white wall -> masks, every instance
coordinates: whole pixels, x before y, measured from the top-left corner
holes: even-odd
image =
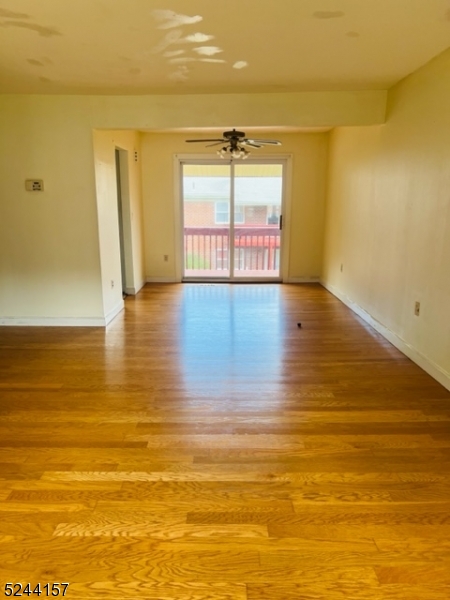
[[[329,189],[327,208],[325,253],[323,280],[325,285],[369,320],[390,340],[450,389],[450,111],[450,52],[446,52],[392,89],[389,95],[387,124],[379,127],[357,128],[340,128],[332,134],[330,148]],[[420,316],[414,316],[415,301],[421,302]]]

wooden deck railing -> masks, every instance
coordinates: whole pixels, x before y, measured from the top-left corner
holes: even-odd
[[[239,226],[234,227],[234,245],[235,267],[241,270],[271,270],[277,268],[279,259],[280,237],[280,231],[277,225],[270,225],[266,226],[253,226],[249,227]],[[193,269],[218,270],[230,268],[228,264],[230,232],[228,227],[184,227],[184,245],[185,269]]]

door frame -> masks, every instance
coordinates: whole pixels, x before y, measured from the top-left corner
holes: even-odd
[[[134,270],[133,259],[133,242],[131,220],[130,187],[129,178],[129,151],[117,145],[114,146],[115,158],[115,169],[117,200],[118,230],[120,250],[122,289],[122,293],[131,294],[135,294]]]
[[[282,197],[282,213],[283,217],[281,234],[280,263],[280,278],[253,278],[245,279],[241,277],[231,279],[230,277],[209,279],[211,281],[237,283],[275,281],[283,282],[288,280],[289,272],[291,206],[292,202],[291,194],[292,184],[292,164],[293,154],[266,154],[260,157],[249,157],[244,164],[283,164]],[[175,154],[174,159],[174,191],[175,241],[175,268],[177,281],[195,281],[201,279],[188,278],[184,279],[183,256],[184,225],[183,220],[183,195],[182,182],[183,164],[214,164],[221,165],[233,162],[230,158],[225,160],[204,154]],[[240,164],[240,160],[235,160],[233,164]],[[230,226],[230,236],[233,233]]]

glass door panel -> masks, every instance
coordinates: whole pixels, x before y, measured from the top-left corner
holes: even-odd
[[[231,166],[227,164],[190,164],[182,163],[182,187],[184,231],[183,240],[183,273],[185,278],[194,278],[221,279],[230,277],[230,221],[231,199]]]
[[[283,187],[283,164],[253,163],[236,163],[234,167],[234,193],[235,219],[233,231],[234,263],[233,275],[235,279],[274,278],[280,278],[280,255],[281,241],[280,221],[282,207]]]

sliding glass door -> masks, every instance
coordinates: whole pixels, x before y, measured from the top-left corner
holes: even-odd
[[[232,280],[280,280],[281,231],[284,163],[261,161],[225,164],[215,161],[182,162],[183,267],[183,279]]]
[[[240,219],[234,222],[234,274],[235,279],[262,278],[280,278],[280,242],[281,238],[280,221],[282,208],[283,168],[282,164],[257,164],[239,163],[234,166],[234,198],[235,214],[239,215]]]
[[[183,241],[184,278],[223,278],[228,279],[230,275],[230,225],[231,189],[231,166],[227,164],[182,164],[182,190],[184,230]]]

